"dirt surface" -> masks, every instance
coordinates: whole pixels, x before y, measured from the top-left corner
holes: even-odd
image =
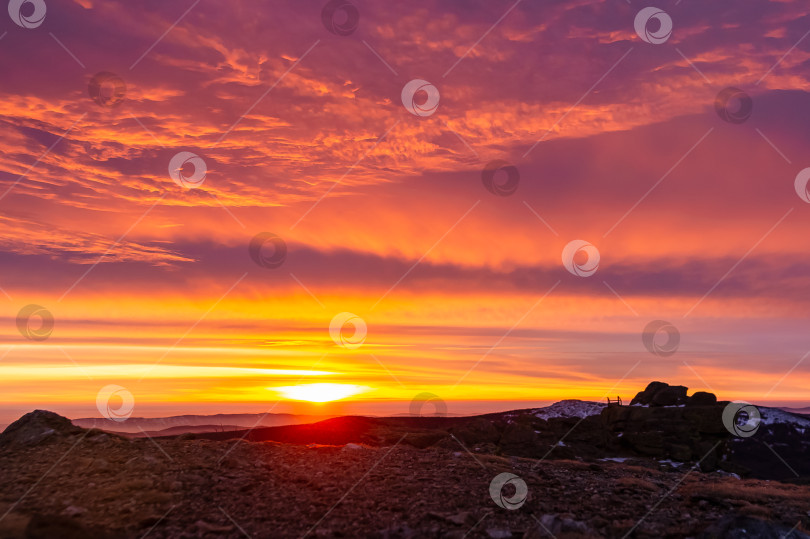
[[[421,449],[404,443],[375,447],[353,444],[335,446],[199,439],[127,439],[93,430],[60,430],[59,424],[48,425],[52,433],[36,435],[39,424],[20,429],[0,449],[0,537],[236,538],[305,537],[450,538],[631,537],[803,537],[810,528],[810,486],[767,481],[738,479],[724,472],[705,473],[661,464],[651,459],[635,459],[625,462],[533,459],[486,454],[486,448],[437,446]],[[527,483],[528,495],[523,506],[513,511],[499,507],[489,495],[490,481],[501,472],[511,472]]]

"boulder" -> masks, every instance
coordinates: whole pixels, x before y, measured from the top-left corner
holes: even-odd
[[[685,404],[687,401],[687,387],[683,386],[671,386],[666,383],[655,381],[648,384],[644,391],[639,392],[631,401],[629,405],[660,406],[673,406]]]
[[[668,386],[656,392],[652,399],[651,406],[676,406],[685,404],[687,400],[687,387],[683,386]]]
[[[698,391],[688,398],[686,405],[689,406],[709,406],[713,405],[717,403],[717,397],[713,393],[701,391]]]
[[[641,431],[637,432],[631,432],[625,433],[623,440],[630,447],[635,451],[646,456],[662,457],[666,456],[666,452],[664,448],[664,439],[663,434],[659,431]]]
[[[34,446],[52,439],[74,435],[84,432],[82,428],[74,426],[70,420],[55,413],[43,410],[36,410],[24,415],[19,419],[8,426],[0,436],[0,448],[13,447],[27,447]]]
[[[604,408],[600,417],[609,432],[620,441],[622,448],[637,455],[693,462],[702,459],[701,470],[715,470],[726,449],[725,444],[714,445],[730,437],[722,422],[723,402],[711,405],[673,406],[658,405],[644,406],[611,406]],[[685,399],[686,388],[679,386],[657,385],[643,397],[653,394],[658,402],[678,402]]]
[[[637,395],[630,401],[630,406],[638,404],[643,405],[650,405],[655,394],[660,390],[668,387],[668,384],[662,382],[654,381],[649,383],[647,387],[642,391],[637,393]]]

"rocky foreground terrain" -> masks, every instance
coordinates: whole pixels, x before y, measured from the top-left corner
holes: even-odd
[[[706,415],[685,410],[712,403],[610,407],[575,401],[553,409],[520,411],[473,418],[336,418],[312,425],[258,429],[249,432],[197,434],[160,438],[128,438],[94,429],[84,429],[51,412],[34,411],[8,427],[0,437],[0,538],[116,538],[359,537],[392,538],[441,537],[453,538],[628,537],[810,537],[810,482],[793,456],[782,463],[797,472],[784,480],[756,479],[752,475],[768,473],[768,466],[753,472],[735,460],[740,442],[720,432]],[[490,481],[503,471],[516,475],[527,485],[524,505],[513,511],[499,506],[490,495]],[[660,413],[688,431],[650,424]],[[694,459],[692,449],[714,444]],[[515,494],[508,485],[503,492],[507,498]],[[684,458],[671,459],[673,450]]]

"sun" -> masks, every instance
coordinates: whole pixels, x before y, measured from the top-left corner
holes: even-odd
[[[268,388],[280,393],[285,399],[320,403],[340,400],[369,390],[369,387],[349,384],[321,383],[314,383],[291,386],[287,386]]]

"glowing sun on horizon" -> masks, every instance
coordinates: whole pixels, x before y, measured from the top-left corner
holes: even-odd
[[[340,400],[369,390],[369,387],[349,384],[321,383],[314,383],[291,386],[286,386],[269,388],[279,393],[286,399],[319,403]]]

